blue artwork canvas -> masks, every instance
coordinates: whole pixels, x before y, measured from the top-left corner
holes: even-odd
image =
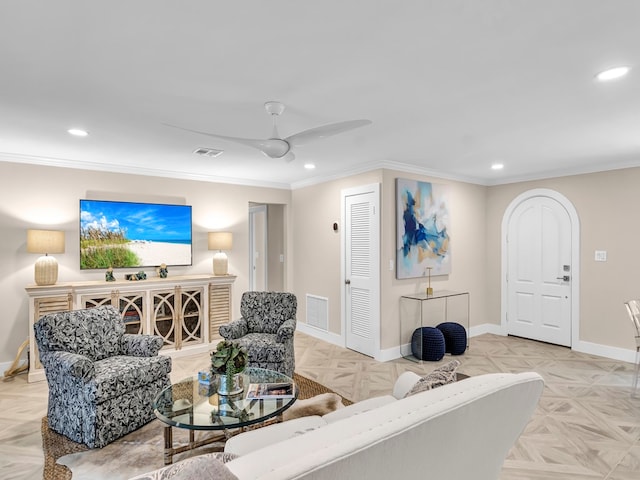
[[[426,277],[430,267],[432,276],[449,274],[451,270],[450,222],[448,192],[448,186],[426,182],[397,178],[396,183],[397,207],[397,250],[396,275],[398,279]]]

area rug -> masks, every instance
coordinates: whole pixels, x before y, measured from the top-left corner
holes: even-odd
[[[101,449],[89,449],[85,446],[72,441],[48,428],[47,417],[42,420],[42,433],[44,460],[43,480],[123,480],[164,466],[163,450],[164,446],[163,433],[164,423],[154,420],[150,423]],[[332,390],[304,376],[294,373],[294,379],[299,389],[298,399],[303,400],[327,393],[336,394]],[[175,461],[192,456],[214,451],[211,447],[204,446],[195,450],[176,455]],[[174,442],[188,442],[188,431],[180,429],[173,429]],[[342,405],[350,405],[351,401],[342,397]]]

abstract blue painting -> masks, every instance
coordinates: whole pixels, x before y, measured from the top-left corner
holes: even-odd
[[[397,209],[397,262],[396,275],[397,279],[424,277],[428,276],[428,268],[432,268],[431,275],[445,275],[451,273],[450,216],[449,211],[448,186],[413,180],[397,178],[396,183]]]

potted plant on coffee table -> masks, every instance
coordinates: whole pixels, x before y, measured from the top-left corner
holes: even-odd
[[[241,374],[244,370],[248,362],[248,354],[245,348],[237,344],[227,340],[223,340],[218,343],[215,351],[211,352],[211,364],[212,376],[217,374],[217,392],[222,395],[233,395],[243,391],[242,377]]]

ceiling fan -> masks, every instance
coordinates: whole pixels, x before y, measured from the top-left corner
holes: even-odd
[[[292,148],[320,139],[345,132],[349,130],[372,124],[370,120],[362,119],[339,122],[308,129],[284,138],[280,137],[277,128],[277,118],[285,111],[285,105],[276,101],[269,101],[264,104],[267,113],[271,115],[273,120],[273,130],[270,138],[262,140],[227,136],[185,128],[169,124],[165,125],[187,131],[241,144],[258,149],[266,156],[276,159],[283,159],[288,162],[295,159]]]

